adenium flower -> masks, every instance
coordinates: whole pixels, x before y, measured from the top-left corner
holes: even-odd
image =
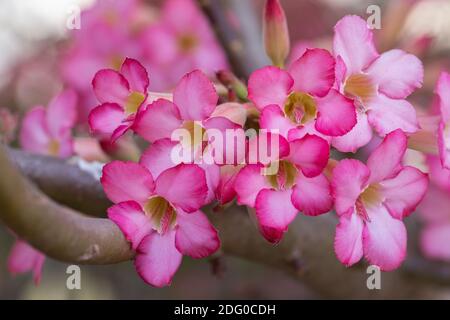
[[[369,157],[366,164],[354,159],[345,159],[339,162],[333,170],[332,187],[332,193],[335,203],[335,208],[339,218],[339,223],[336,229],[335,242],[335,251],[339,260],[348,267],[361,260],[363,254],[370,263],[379,266],[381,270],[388,271],[396,269],[404,260],[406,253],[406,230],[401,218],[408,216],[416,207],[424,196],[427,189],[428,177],[416,168],[402,165],[402,159],[405,153],[407,145],[407,138],[404,132],[398,129],[387,135],[382,142]]]
[[[104,167],[101,182],[108,198],[116,204],[108,209],[108,217],[116,223],[137,253],[135,260],[135,268],[144,281],[156,287],[162,287],[170,284],[172,278],[179,266],[183,255],[188,255],[194,258],[204,258],[217,250],[220,244],[216,231],[207,218],[199,209],[204,205],[208,190],[205,173],[201,168],[193,164],[181,164],[163,171],[153,177],[148,168],[140,164],[129,162],[113,161]]]
[[[439,78],[435,92],[437,94],[439,107],[440,111],[440,120],[438,132],[438,144],[439,152],[441,163],[444,168],[450,169],[450,73],[442,72]]]
[[[141,106],[144,105],[148,94],[149,78],[146,69],[136,60],[130,58],[126,58],[119,71],[108,69],[104,69],[97,72],[92,81],[94,92],[101,105],[94,108],[89,115],[89,124],[93,132],[98,134],[110,136],[112,143],[120,137],[132,126],[135,120],[136,114]]]
[[[9,255],[7,264],[8,270],[12,275],[25,273],[29,272],[33,272],[33,278],[36,285],[38,285],[40,281],[41,277],[42,269],[45,259],[45,255],[35,249],[23,240],[18,239],[13,246]]]
[[[333,139],[333,146],[343,152],[354,152],[360,147],[368,143],[372,137],[372,127],[381,136],[400,128],[407,133],[413,133],[419,128],[414,107],[404,99],[422,85],[423,79],[423,66],[418,58],[401,50],[396,49],[380,54],[376,50],[373,39],[373,33],[368,27],[365,20],[357,16],[346,16],[337,23],[335,27],[333,50],[336,61],[336,86],[339,91],[355,101],[358,119],[357,124],[348,134]]]
[[[47,108],[41,106],[37,106],[28,111],[23,119],[19,136],[20,144],[23,149],[30,152],[63,158],[67,158],[73,154],[73,145],[72,130],[76,122],[77,114],[77,98],[75,93],[71,90],[65,90],[53,99],[49,104]]]
[[[283,136],[288,137],[289,131],[295,128],[304,128],[302,136],[307,133],[329,136],[340,136],[350,131],[356,123],[356,112],[352,101],[345,97],[332,87],[335,81],[334,71],[335,67],[335,60],[329,52],[323,49],[307,49],[303,55],[290,66],[288,71],[272,66],[265,67],[252,73],[248,82],[249,99],[254,103],[261,112],[260,124],[262,128],[271,129],[278,129]]]
[[[303,138],[288,141],[278,134],[270,133],[270,139],[279,139],[279,153],[274,161],[278,161],[279,171],[270,175],[263,175],[263,168],[268,166],[261,163],[249,164],[242,168],[235,179],[234,184],[238,203],[255,209],[255,213],[262,234],[269,242],[278,243],[299,211],[306,215],[315,216],[329,211],[332,207],[332,201],[329,182],[322,171],[328,163],[329,155],[329,143],[318,136],[306,134]],[[248,143],[254,144],[255,138]]]

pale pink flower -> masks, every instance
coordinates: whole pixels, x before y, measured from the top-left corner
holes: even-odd
[[[288,71],[272,66],[265,67],[252,73],[248,82],[249,99],[254,103],[261,112],[260,124],[262,128],[271,129],[278,129],[284,137],[288,137],[289,131],[295,128],[303,128],[303,134],[309,133],[330,136],[340,136],[350,131],[356,123],[356,114],[353,102],[332,88],[335,81],[334,71],[335,67],[335,60],[329,52],[323,49],[307,49],[303,55],[290,66]]]
[[[155,90],[164,90],[172,86],[186,73],[198,68],[212,77],[215,71],[228,68],[228,64],[224,52],[218,43],[212,29],[194,1],[190,0],[166,0],[162,9],[161,17],[159,22],[150,26],[143,32],[142,41],[145,54],[152,67],[159,76],[158,81],[155,81]]]
[[[64,158],[71,156],[73,153],[73,147],[72,130],[76,122],[77,114],[77,98],[75,93],[71,90],[65,90],[53,99],[49,104],[47,108],[41,106],[37,106],[28,111],[22,122],[19,138],[21,147],[25,150],[30,152]]]
[[[190,164],[182,164],[160,172],[156,175],[154,179],[148,168],[140,164],[129,162],[113,161],[104,167],[101,180],[107,197],[116,204],[108,209],[108,217],[118,225],[137,254],[135,260],[135,268],[144,281],[154,286],[159,287],[169,285],[174,274],[180,265],[183,255],[188,255],[194,258],[204,258],[217,250],[220,244],[216,231],[207,218],[199,209],[204,205],[208,190],[204,171],[196,165]]]
[[[94,108],[89,115],[89,125],[94,133],[111,137],[111,142],[114,142],[129,130],[133,124],[140,107],[145,104],[148,94],[149,78],[146,70],[137,60],[126,58],[119,71],[108,69],[104,69],[97,72],[92,81],[94,92],[101,105]]]
[[[407,133],[413,133],[419,128],[414,107],[405,98],[422,85],[423,79],[423,66],[418,58],[401,50],[394,49],[381,54],[377,52],[374,44],[372,31],[368,28],[366,21],[357,16],[346,16],[335,25],[334,46],[333,50],[336,61],[336,86],[339,91],[354,100],[357,107],[357,124],[348,134],[333,139],[333,146],[343,152],[354,152],[372,139],[372,127],[381,137],[399,128]]]
[[[262,235],[269,241],[275,243],[280,241],[284,233],[299,211],[306,215],[313,216],[328,212],[332,207],[332,199],[330,193],[330,186],[328,180],[322,172],[327,164],[329,157],[329,146],[328,142],[317,136],[307,134],[303,137],[289,142],[280,135],[269,133],[267,139],[279,139],[279,152],[272,162],[278,162],[279,168],[277,173],[269,175],[264,175],[262,169],[268,166],[261,163],[249,164],[242,168],[235,179],[234,184],[238,203],[255,209],[256,216]],[[254,139],[250,140],[249,144],[256,143],[264,140]]]
[[[401,219],[413,212],[425,194],[428,183],[427,176],[414,167],[403,166],[401,162],[406,150],[407,140],[405,133],[398,129],[388,134],[380,145],[373,151],[366,164],[354,159],[345,159],[339,162],[333,171],[332,190],[336,211],[339,217],[339,224],[336,229],[335,242],[335,251],[339,260],[348,267],[361,260],[363,254],[370,263],[378,266],[385,271],[396,269],[404,260],[406,253],[406,229]]]
[[[23,240],[18,239],[13,246],[10,253],[7,264],[9,272],[13,275],[31,272],[33,273],[33,278],[36,285],[38,285],[40,281],[41,277],[42,269],[45,259],[45,255],[35,249]]]

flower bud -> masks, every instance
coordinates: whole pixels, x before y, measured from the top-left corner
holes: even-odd
[[[286,17],[283,9],[280,4],[279,0],[267,0],[265,7],[263,21],[263,25],[264,41],[266,53],[272,61],[273,65],[283,68],[285,60],[289,53],[290,45],[289,35]]]

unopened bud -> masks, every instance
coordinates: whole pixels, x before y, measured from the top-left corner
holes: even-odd
[[[272,61],[273,65],[283,68],[285,60],[289,53],[290,47],[289,33],[285,13],[279,1],[280,0],[267,0],[265,7],[263,21],[263,28],[265,49],[268,56]]]

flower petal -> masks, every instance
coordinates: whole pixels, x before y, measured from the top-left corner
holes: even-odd
[[[363,246],[362,237],[364,224],[362,219],[356,214],[352,213],[342,215],[339,219],[339,223],[336,228],[336,232],[334,242],[334,250],[339,261],[348,267],[360,261],[363,255]]]
[[[407,238],[406,229],[402,221],[396,219],[391,216],[385,207],[379,206],[375,208],[371,207],[366,207],[370,221],[366,222],[363,232],[363,246],[366,259],[372,264],[379,266],[382,271],[391,271],[399,267],[405,258],[406,254]]]
[[[283,137],[287,138],[290,130],[296,127],[285,115],[278,105],[267,105],[262,111],[260,117],[260,121],[259,121],[261,129],[266,129],[272,132],[275,130],[279,130],[279,132]]]
[[[370,142],[372,138],[372,129],[367,119],[367,115],[363,112],[357,112],[357,122],[355,126],[346,134],[342,136],[333,137],[332,141],[332,145],[337,149],[342,152],[356,152],[359,148],[364,146]]]
[[[107,164],[103,167],[103,172],[101,180],[105,193],[112,202],[117,203],[131,200],[136,201],[142,205],[149,197],[152,193],[154,188],[154,182],[151,174],[144,166],[131,162],[114,161]]]
[[[196,211],[192,213],[188,214],[178,211],[177,214],[177,222],[178,226],[175,241],[176,248],[184,255],[190,256],[194,258],[203,258],[208,256],[217,251],[220,245],[220,241],[216,230],[208,220],[208,219],[204,213],[200,211]]]
[[[368,27],[366,21],[360,17],[355,15],[348,15],[341,19],[334,28],[335,32],[333,44],[333,49],[335,57],[341,57],[347,69],[347,75],[349,75],[363,71],[378,55],[374,44],[372,31]]]
[[[125,117],[124,109],[119,105],[115,103],[105,103],[101,105],[96,107],[90,112],[88,121],[91,129],[94,133],[105,134],[111,135],[122,123]]]
[[[256,216],[260,225],[267,227],[273,228],[279,231],[286,231],[289,225],[297,215],[298,211],[293,205],[291,200],[292,190],[274,190],[264,189],[258,193],[255,203]]]
[[[104,69],[97,72],[94,77],[92,81],[94,92],[98,100],[102,103],[110,102],[111,103],[116,103],[122,106],[124,106],[128,97],[130,93],[130,87],[128,82],[123,75],[114,70],[108,69]]]
[[[450,261],[450,246],[447,244],[450,243],[450,224],[432,224],[424,227],[420,239],[420,245],[422,250],[426,257],[433,259],[437,259],[443,261]]]
[[[294,80],[293,91],[307,93],[318,97],[322,97],[328,94],[335,81],[335,61],[332,55],[327,50],[315,48],[316,49],[307,49],[303,55],[290,66],[289,71],[290,74]]]
[[[437,94],[441,116],[441,121],[439,125],[438,134],[438,142],[439,152],[441,163],[444,168],[450,169],[450,122],[449,124],[450,116],[450,73],[442,72],[439,78],[435,92]]]
[[[76,93],[72,90],[65,90],[57,96],[49,103],[46,114],[46,120],[49,132],[56,138],[60,135],[65,131],[70,130],[74,126],[77,119],[77,98]]]
[[[368,122],[372,125],[379,135],[383,136],[388,133],[397,129],[401,129],[408,133],[415,133],[419,128],[416,112],[413,106],[407,100],[398,100],[389,98],[380,93],[379,95],[368,103]]]
[[[292,198],[292,202],[295,207],[305,215],[314,216],[329,212],[332,208],[333,202],[331,195],[331,189],[330,184],[326,177],[322,174],[312,178],[308,178],[304,176],[297,177],[296,183],[293,189]]]
[[[174,142],[169,139],[162,139],[158,140],[145,150],[140,159],[139,163],[147,168],[155,179],[164,171],[177,165],[181,163],[173,161],[175,160],[171,155],[171,153],[178,144],[177,142]]]
[[[350,211],[352,212],[357,199],[364,188],[367,184],[369,178],[370,172],[368,168],[363,163],[358,160],[350,159],[344,159],[339,162],[333,170],[331,186],[332,195],[335,201],[335,208],[338,215],[342,215]]]
[[[332,89],[324,98],[317,98],[317,104],[318,112],[315,127],[319,132],[329,136],[341,136],[349,132],[356,124],[357,120],[355,106],[353,100],[350,99],[342,95],[336,90]]]
[[[179,207],[183,210],[189,213],[194,212],[204,205],[208,190],[206,179],[205,171],[197,165],[191,164],[180,164],[175,167],[167,169],[159,175],[155,182],[155,193],[164,198],[176,207]]]
[[[415,56],[398,49],[394,49],[381,54],[370,66],[367,71],[373,80],[378,84],[378,88],[380,92],[393,99],[403,99],[422,86],[424,73],[423,66],[420,60]]]
[[[370,170],[371,174],[369,183],[376,183],[393,177],[401,170],[401,162],[406,151],[407,145],[407,136],[400,130],[395,130],[387,135],[378,147],[372,152],[367,161],[367,165]]]
[[[217,104],[218,100],[218,96],[213,84],[204,73],[198,70],[194,70],[184,76],[176,86],[173,97],[174,103],[178,106],[182,120],[203,120],[210,116]]]
[[[259,164],[251,164],[244,167],[238,174],[235,181],[234,186],[235,190],[237,194],[237,202],[242,205],[246,205],[251,207],[255,206],[256,197],[261,190],[272,188],[266,176],[262,175],[263,166]]]
[[[294,81],[288,72],[279,68],[271,66],[267,66],[252,73],[248,81],[248,98],[261,110],[268,105],[275,104],[283,108],[286,99],[292,88]]]
[[[124,234],[126,238],[132,245],[132,249],[136,250],[144,237],[152,232],[152,224],[148,216],[146,216],[141,206],[136,201],[126,201],[113,206],[108,209],[108,218],[112,220],[121,230]]]
[[[174,130],[181,127],[182,123],[180,112],[176,106],[170,101],[163,99],[159,99],[148,105],[137,113],[135,121],[132,127],[134,131],[148,141],[151,142],[164,138],[170,138]]]
[[[46,118],[46,113],[45,108],[38,106],[28,111],[23,120],[22,124],[19,138],[21,147],[25,150],[31,152],[41,154],[48,154],[48,145],[51,139],[50,134],[47,127]]]
[[[328,163],[330,149],[328,142],[318,136],[306,134],[303,138],[291,141],[290,144],[290,151],[289,158],[295,165],[299,167],[305,176],[310,177],[314,177],[321,173]]]
[[[126,79],[128,81],[131,92],[132,91],[138,92],[146,94],[149,84],[149,79],[147,71],[142,65],[141,63],[134,59],[126,58],[121,67],[120,72]]]
[[[32,272],[34,281],[37,286],[39,284],[42,272],[42,268],[45,260],[45,255],[39,251],[35,249],[25,241],[18,239],[15,243],[12,248],[7,262],[8,270],[12,275],[25,273],[28,272]]]
[[[414,167],[406,167],[401,170],[397,176],[391,179],[380,182],[382,188],[381,191],[385,199],[384,204],[388,209],[390,213],[394,218],[401,219],[413,212],[424,196],[427,190],[428,184],[428,179],[426,175]]]
[[[161,236],[158,232],[153,232],[144,238],[138,248],[138,253],[135,259],[135,266],[138,273],[145,282],[156,287],[162,287],[170,285],[172,278],[182,262],[182,254],[176,249],[175,242],[176,230],[171,230]]]

